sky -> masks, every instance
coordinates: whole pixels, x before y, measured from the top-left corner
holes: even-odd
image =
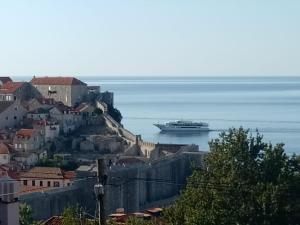
[[[124,76],[128,75],[147,76],[287,76],[300,76],[300,0],[294,0],[113,0],[0,0],[0,76],[46,75],[50,76],[61,75],[83,76],[87,75]]]

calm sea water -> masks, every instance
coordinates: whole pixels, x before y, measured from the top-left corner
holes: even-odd
[[[300,77],[265,77],[256,78],[228,77],[224,78],[216,77],[212,78],[204,77],[197,78],[192,77],[86,77],[80,78],[91,85],[100,84],[102,89],[115,92],[115,105],[123,113],[123,125],[136,134],[141,134],[143,139],[154,142],[171,143],[198,144],[202,150],[208,150],[208,141],[219,136],[219,131],[214,131],[195,134],[188,134],[162,133],[152,124],[158,122],[164,122],[181,119],[187,120],[204,121],[209,123],[211,129],[219,130],[242,126],[253,130],[258,129],[264,136],[266,141],[274,143],[285,143],[285,148],[288,153],[300,153]]]

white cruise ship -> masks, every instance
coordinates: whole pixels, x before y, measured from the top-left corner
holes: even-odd
[[[183,121],[177,121],[175,122],[170,122],[163,124],[155,124],[153,125],[157,127],[162,130],[160,131],[166,132],[170,131],[174,132],[189,131],[197,132],[198,131],[209,131],[209,127],[208,123],[201,122]]]

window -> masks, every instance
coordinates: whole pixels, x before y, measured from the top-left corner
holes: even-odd
[[[15,121],[17,118],[17,116],[14,116]]]
[[[6,117],[6,120],[8,120],[8,117]]]
[[[42,188],[43,184],[43,181],[40,181],[40,185]]]
[[[23,183],[24,186],[27,186],[27,180],[24,180]]]
[[[35,186],[35,180],[32,180],[32,186]]]
[[[59,182],[54,182],[54,187],[59,187],[60,186]]]
[[[51,186],[51,182],[49,180],[47,183],[48,188],[49,187]]]
[[[15,144],[15,149],[19,148],[18,147],[18,144]]]
[[[15,108],[14,108],[16,112],[18,109],[16,106]]]

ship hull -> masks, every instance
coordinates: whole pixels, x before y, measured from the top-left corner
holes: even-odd
[[[175,127],[167,126],[160,124],[155,124],[156,128],[157,126],[161,131],[162,132],[202,132],[209,131],[209,127],[187,127],[189,128],[183,127]]]

